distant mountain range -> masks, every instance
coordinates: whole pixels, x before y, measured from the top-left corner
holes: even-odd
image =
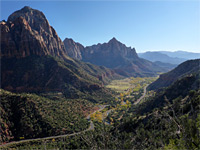
[[[177,65],[187,60],[192,59],[196,59],[200,58],[200,53],[195,53],[183,51],[177,51],[173,52],[167,51],[148,51],[144,53],[138,53],[138,56],[142,58],[146,59],[153,62],[159,61],[163,63],[177,64],[175,65]]]
[[[153,62],[159,61],[165,63],[175,64],[179,64],[185,61],[186,61],[186,59],[175,57],[171,57],[166,54],[164,54],[161,52],[146,52],[144,53],[138,53],[139,57],[146,59]]]
[[[166,54],[171,57],[173,57],[182,58],[187,60],[192,59],[196,59],[200,58],[200,52],[198,53],[183,51],[177,51],[173,52],[167,51],[158,51],[164,54]]]
[[[164,72],[168,70],[168,69],[162,67],[156,64],[144,59],[139,58],[135,50],[135,48],[128,47],[124,44],[120,42],[115,38],[113,38],[107,43],[100,44],[85,47],[79,43],[75,42],[71,39],[66,38],[64,41],[65,47],[69,56],[75,59],[81,60],[85,62],[89,62],[96,65],[100,66],[104,66],[112,69],[119,74],[125,76],[150,76],[154,75],[158,72]]]

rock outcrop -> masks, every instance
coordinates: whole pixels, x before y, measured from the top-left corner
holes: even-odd
[[[94,45],[92,46],[85,47],[84,51],[82,53],[83,61],[88,62],[90,62],[97,65],[101,65],[105,66],[109,68],[115,68],[123,65],[127,63],[129,59],[136,59],[138,58],[134,48],[133,49],[130,47],[126,47],[125,45],[113,38],[107,43]]]
[[[71,39],[66,38],[63,42],[64,42],[65,47],[67,50],[68,56],[69,56],[75,59],[82,60],[82,56],[81,52],[83,51],[84,47],[84,46],[79,43],[78,43],[75,42]]]
[[[67,53],[64,45],[60,38],[58,36],[56,32],[53,27],[50,26],[46,18],[43,13],[39,11],[26,6],[23,8],[15,12],[9,16],[7,22],[3,21],[0,23],[1,33],[1,51],[0,55],[4,57],[10,57],[8,58],[15,57],[19,58],[34,55],[40,55],[38,56],[47,55],[51,55],[56,57],[63,58],[67,57]]]

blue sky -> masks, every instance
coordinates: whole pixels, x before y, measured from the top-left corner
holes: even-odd
[[[85,46],[87,46],[99,43],[103,43],[109,41],[112,37],[116,37],[120,41],[128,46],[135,47],[137,52],[165,50],[171,51],[182,50],[196,52],[200,52],[200,1],[191,1],[187,0],[181,1],[180,0],[176,1],[169,0],[169,1],[114,1],[64,1],[66,0],[58,1],[38,1],[1,1],[1,20],[7,20],[8,16],[13,12],[20,9],[25,6],[29,6],[35,9],[37,9],[43,12],[48,20],[51,26],[53,26],[62,40],[67,37],[71,38]]]

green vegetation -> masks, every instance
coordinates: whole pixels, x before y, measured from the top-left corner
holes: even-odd
[[[137,100],[141,98],[141,97],[144,93],[144,89],[147,85],[151,83],[157,79],[156,77],[143,77],[145,78],[137,77],[135,78],[133,77],[129,78],[128,78],[121,80],[115,80],[110,83],[110,84],[106,86],[109,87],[116,91],[117,92],[115,100],[115,105],[112,105],[112,108],[109,109],[112,110],[106,119],[106,121],[112,124],[113,123],[113,119],[116,120],[121,120],[128,110],[133,107],[135,108],[134,106]],[[145,102],[145,100],[153,96],[154,96],[154,92],[152,91],[146,93],[144,98],[141,99],[140,103]]]
[[[143,77],[145,78],[137,77],[135,78],[133,77],[129,78],[127,78],[119,80],[112,80],[112,82],[111,82],[107,85],[106,86],[106,87],[111,89],[119,93],[123,93],[128,91],[129,90],[133,90],[135,92],[139,92],[140,89],[143,89],[144,86],[151,83],[157,79],[157,77]]]
[[[54,135],[66,134],[81,131],[89,127],[89,122],[85,118],[90,112],[94,110],[94,105],[90,102],[86,100],[75,99],[71,100],[70,99],[66,100],[53,100],[33,94],[17,94],[6,91],[1,89],[0,94],[1,95],[0,112],[1,116],[0,121],[0,125],[1,133],[0,142],[7,142],[11,140],[28,139],[30,138],[43,137]]]
[[[142,114],[146,113],[154,109],[154,108],[161,107],[165,104],[164,103],[165,95],[170,101],[170,102],[178,97],[184,97],[188,95],[190,90],[197,90],[199,89],[200,81],[200,71],[196,71],[198,72],[188,75],[187,75],[181,78],[168,87],[159,91],[155,92],[157,93],[151,94],[152,93],[154,92],[150,91],[149,90],[150,94],[152,95],[156,95],[152,97],[145,101],[145,104],[144,102],[142,106],[141,104],[137,110],[137,113]]]
[[[142,116],[135,114],[133,116],[127,115],[131,112],[125,112],[128,114],[119,121],[114,119],[113,124],[108,126],[101,122],[97,121],[95,123],[95,130],[86,132],[84,134],[73,136],[68,137],[45,140],[32,141],[10,146],[9,148],[15,148],[16,146],[20,149],[37,149],[41,148],[54,149],[58,148],[73,149],[196,149],[196,150],[200,148],[200,140],[199,142],[200,134],[200,95],[200,90],[196,91],[191,91],[187,96],[183,98],[179,97],[171,102],[167,99],[164,99],[166,103],[164,107],[155,109],[151,111]]]
[[[117,92],[121,93],[122,92],[123,92],[128,89],[132,86],[130,82],[130,79],[128,78],[124,78],[126,79],[116,80],[111,81],[111,83],[109,83],[106,87],[116,91]]]
[[[147,85],[150,79],[144,78],[137,80],[134,78],[128,80],[133,83],[131,83],[132,88],[127,89],[121,93],[117,93],[115,101],[111,105],[104,108],[101,112],[97,112],[90,116],[94,124],[94,130],[87,131],[81,134],[72,136],[53,138],[46,140],[38,140],[15,144],[3,148],[9,148],[30,149],[64,149],[137,149],[200,149],[200,95],[200,90],[198,89],[199,79],[199,74],[197,73],[182,78],[167,88],[155,94],[155,91],[148,91],[144,101],[141,104],[135,105],[135,97],[139,94],[141,95],[144,91],[140,90]],[[132,90],[139,84],[140,88],[139,93]],[[108,116],[104,115],[109,111]]]
[[[105,77],[101,80],[98,78],[103,74],[109,74],[109,69],[102,67],[95,66],[91,64],[87,64],[76,60],[70,59],[64,61],[50,56],[30,56],[18,59],[16,58],[1,58],[1,73],[2,79],[1,86],[3,89],[15,92],[29,92],[38,94],[42,94],[45,96],[55,94],[57,98],[59,92],[59,97],[67,99],[86,99],[92,102],[105,102],[102,100],[106,99],[108,101],[112,99],[112,95],[110,91],[102,86],[103,82],[107,82],[109,80],[109,77]],[[110,79],[114,78],[114,75],[110,77]]]

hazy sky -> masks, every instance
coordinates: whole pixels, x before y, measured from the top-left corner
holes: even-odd
[[[137,52],[141,52],[151,50],[155,51],[158,50],[169,50],[167,51],[183,50],[196,52],[200,52],[200,0],[193,1],[189,0],[181,1],[180,0],[176,1],[171,0],[169,1],[161,1],[157,0],[153,1],[98,1],[51,1],[24,1],[20,0],[18,1],[1,1],[1,20],[7,20],[8,16],[13,12],[20,9],[25,6],[29,6],[35,9],[37,9],[43,12],[50,23],[50,25],[54,27],[61,39],[64,40],[66,37],[71,38],[85,46],[87,46],[99,43],[103,43],[109,41],[112,37],[116,37],[120,41],[128,46],[135,47]]]

